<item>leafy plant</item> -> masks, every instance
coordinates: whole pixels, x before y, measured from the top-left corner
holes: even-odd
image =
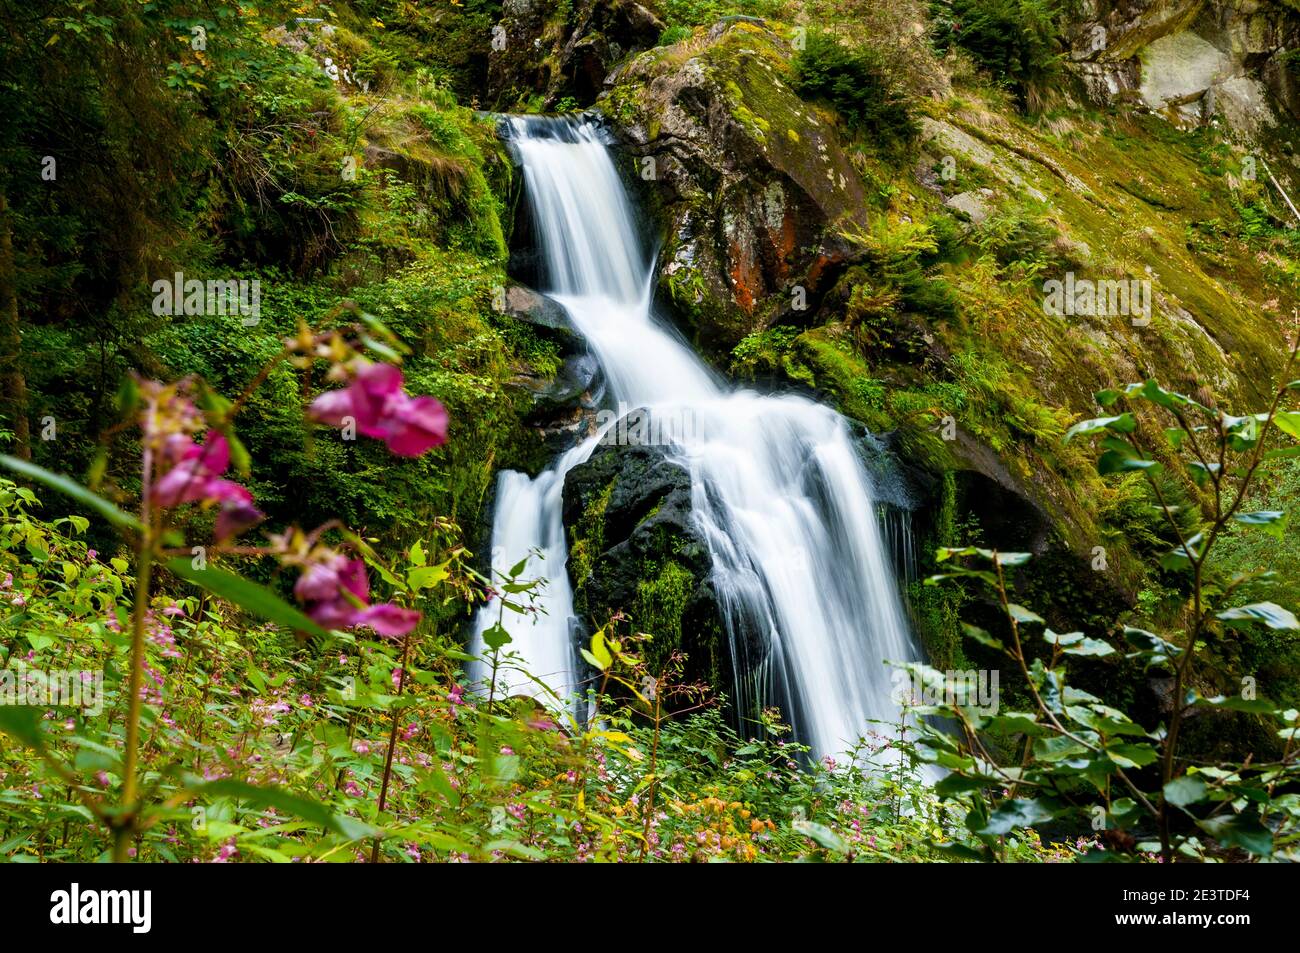
[[[1210,557],[1233,526],[1279,536],[1286,524],[1285,511],[1244,507],[1262,462],[1300,453],[1296,445],[1268,446],[1278,438],[1300,441],[1300,413],[1284,403],[1300,382],[1282,383],[1267,410],[1238,417],[1149,381],[1097,394],[1098,403],[1117,412],[1073,425],[1065,439],[1098,438],[1102,450],[1097,467],[1101,475],[1138,473],[1146,476],[1176,543],[1161,559],[1161,565],[1186,577],[1189,593],[1173,628],[1160,633],[1126,626],[1120,644],[1080,632],[1056,633],[1043,617],[1015,601],[1013,572],[1032,556],[972,547],[941,548],[937,557],[954,568],[929,580],[962,579],[988,590],[1001,608],[1006,624],[996,633],[966,624],[966,635],[1009,660],[1033,700],[1026,712],[979,711],[952,696],[921,711],[954,718],[961,730],[952,734],[928,725],[913,754],[950,771],[935,792],[966,811],[966,825],[978,846],[959,852],[973,859],[997,859],[1010,832],[1069,817],[1101,832],[1109,851],[1098,845],[1090,855],[1102,860],[1157,852],[1166,863],[1178,857],[1206,860],[1232,851],[1259,858],[1294,858],[1300,835],[1300,812],[1288,788],[1300,775],[1295,742],[1300,714],[1256,696],[1250,680],[1235,694],[1206,690],[1212,679],[1199,664],[1210,644],[1231,639],[1238,630],[1260,626],[1285,633],[1300,630],[1293,612],[1269,600],[1239,604],[1233,596],[1244,587],[1269,581],[1268,570],[1221,575]],[[1070,665],[1122,657],[1168,677],[1168,705],[1158,724],[1144,724],[1102,699],[1070,685]],[[1188,764],[1180,753],[1179,741],[1190,716],[1245,712],[1269,726],[1279,744],[1231,764]],[[1200,509],[1189,534],[1185,515],[1169,501],[1159,476],[1166,471],[1183,480]],[[997,757],[980,739],[991,730],[1010,733],[1018,739],[1014,761]],[[914,664],[915,677],[944,690],[944,673]]]

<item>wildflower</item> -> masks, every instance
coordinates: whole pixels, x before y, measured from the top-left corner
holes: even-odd
[[[261,520],[263,515],[253,504],[252,494],[245,488],[222,477],[230,465],[230,447],[226,436],[218,431],[210,431],[201,447],[182,434],[173,435],[164,442],[163,459],[172,466],[153,487],[150,496],[154,504],[163,508],[171,508],[187,502],[206,502],[220,504],[220,510],[216,523],[215,534],[218,541],[229,539]]]
[[[380,635],[393,637],[405,635],[413,629],[420,619],[420,612],[390,604],[368,605],[368,581],[364,561],[328,550],[309,563],[294,587],[295,596],[305,604],[307,613],[314,621],[327,628],[348,628],[361,625],[369,627]]]
[[[98,554],[97,550],[93,549],[88,549],[86,555],[89,560],[94,560],[97,558]]]
[[[399,368],[389,364],[364,362],[354,367],[348,387],[318,395],[308,411],[312,418],[326,424],[340,427],[351,421],[363,435],[383,440],[391,452],[400,456],[415,457],[446,442],[448,419],[447,411],[436,398],[425,396],[412,398],[403,391],[403,377]]]

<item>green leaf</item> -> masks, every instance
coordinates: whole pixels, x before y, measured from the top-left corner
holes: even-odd
[[[1272,420],[1273,424],[1281,431],[1296,439],[1300,439],[1300,412],[1294,411],[1277,411]]]
[[[43,751],[44,741],[41,729],[44,709],[36,706],[0,704],[0,732],[9,735],[28,747]]]
[[[1148,667],[1154,665],[1165,665],[1182,655],[1182,650],[1151,632],[1133,627],[1125,627],[1123,631],[1126,640],[1137,650],[1127,656],[1144,658]]]
[[[419,566],[411,570],[407,575],[407,585],[414,591],[418,591],[432,587],[440,583],[451,574],[445,564],[430,566]]]
[[[1007,612],[1017,623],[1026,624],[1045,624],[1045,620],[1035,612],[1012,602],[1007,605]]]
[[[1144,766],[1154,763],[1159,755],[1154,746],[1128,743],[1111,746],[1105,749],[1105,753],[1114,763],[1124,768],[1135,768]]]
[[[1113,473],[1140,470],[1156,473],[1162,469],[1162,465],[1157,461],[1146,459],[1109,448],[1100,456],[1097,463],[1097,471],[1099,475],[1105,476]]]
[[[1080,656],[1104,657],[1116,653],[1114,647],[1102,640],[1087,637],[1081,632],[1058,634],[1047,628],[1044,634],[1044,638],[1048,643],[1060,646],[1064,654]]]
[[[235,574],[216,568],[195,569],[189,559],[177,557],[167,561],[167,568],[176,575],[260,617],[293,630],[327,637],[327,631],[294,606],[287,603],[269,589]]]
[[[7,455],[0,454],[0,463],[12,470],[38,481],[71,497],[89,508],[94,510],[114,525],[143,532],[144,526],[136,517],[121,510],[108,501],[71,479],[54,473],[32,463]]]
[[[836,833],[828,827],[816,822],[805,820],[797,820],[792,823],[792,829],[796,832],[813,840],[822,847],[840,854],[846,854],[849,850],[847,843]]]
[[[483,638],[485,646],[491,651],[495,652],[499,650],[504,646],[512,641],[512,639],[507,630],[499,624],[495,624],[483,632]]]
[[[1094,398],[1099,405],[1104,407],[1108,407],[1114,404],[1121,395],[1119,391],[1111,389],[1106,389],[1095,393]]]
[[[1189,700],[1191,705],[1202,705],[1226,710],[1260,714],[1268,714],[1276,712],[1276,707],[1273,702],[1263,698],[1248,699],[1238,696],[1226,696],[1222,695],[1211,697],[1195,695]]]
[[[1220,816],[1197,821],[1197,825],[1223,844],[1240,848],[1258,856],[1270,856],[1273,851],[1273,840],[1271,832],[1261,824],[1257,818],[1250,814]]]
[[[1165,800],[1169,803],[1181,808],[1205,800],[1209,790],[1208,785],[1199,777],[1192,775],[1188,775],[1170,781],[1163,788]]]
[[[1033,799],[1011,799],[1002,803],[991,813],[985,826],[974,833],[986,836],[999,836],[1004,835],[1015,829],[1032,826],[1052,819],[1056,812],[1043,803]]]
[[[1001,641],[994,637],[983,628],[965,623],[961,623],[962,629],[965,635],[969,638],[985,646],[1001,651],[1005,651],[1005,647]]]
[[[1249,526],[1262,526],[1268,534],[1278,539],[1283,537],[1287,519],[1286,511],[1274,510],[1257,511],[1234,514],[1233,520]]]
[[[227,797],[248,802],[258,807],[272,808],[320,826],[349,840],[357,840],[375,836],[380,833],[379,829],[353,818],[334,812],[320,802],[293,794],[276,787],[255,785],[231,779],[186,784],[188,791],[214,798]]]
[[[1126,412],[1117,416],[1097,418],[1082,421],[1072,426],[1064,435],[1063,442],[1068,443],[1076,436],[1103,430],[1121,433],[1132,433],[1136,427],[1136,421],[1131,412]]]
[[[1300,622],[1293,613],[1271,602],[1262,602],[1229,609],[1216,614],[1216,618],[1232,624],[1241,623],[1259,622],[1274,630],[1300,630]]]

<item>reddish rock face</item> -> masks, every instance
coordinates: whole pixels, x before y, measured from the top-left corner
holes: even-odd
[[[707,349],[728,350],[747,334],[764,328],[830,287],[854,248],[838,231],[859,221],[867,204],[859,178],[830,123],[789,89],[790,48],[785,38],[760,22],[721,22],[704,37],[641,54],[615,71],[598,106],[611,116],[628,149],[642,162],[652,160],[653,177],[642,176],[642,199],[663,230],[661,285],[697,343]]]

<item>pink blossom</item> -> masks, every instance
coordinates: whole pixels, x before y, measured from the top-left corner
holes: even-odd
[[[363,435],[383,440],[391,452],[400,456],[415,457],[446,442],[448,419],[447,411],[437,399],[429,396],[411,397],[403,391],[403,375],[398,367],[388,364],[366,362],[355,370],[347,387],[319,395],[308,410],[311,418],[333,426],[343,426],[351,421]]]
[[[325,557],[308,565],[294,587],[295,596],[306,605],[307,615],[325,628],[347,628],[366,625],[381,636],[396,637],[409,633],[420,620],[420,612],[390,604],[368,605],[368,581],[364,561],[337,553],[328,553]]]
[[[165,441],[163,453],[165,461],[173,464],[154,486],[151,492],[151,500],[157,507],[170,508],[188,502],[214,502],[221,505],[214,532],[219,542],[229,539],[258,522],[264,516],[253,504],[252,494],[245,488],[222,477],[231,463],[228,439],[218,431],[210,431],[202,447],[183,434],[174,434]]]

